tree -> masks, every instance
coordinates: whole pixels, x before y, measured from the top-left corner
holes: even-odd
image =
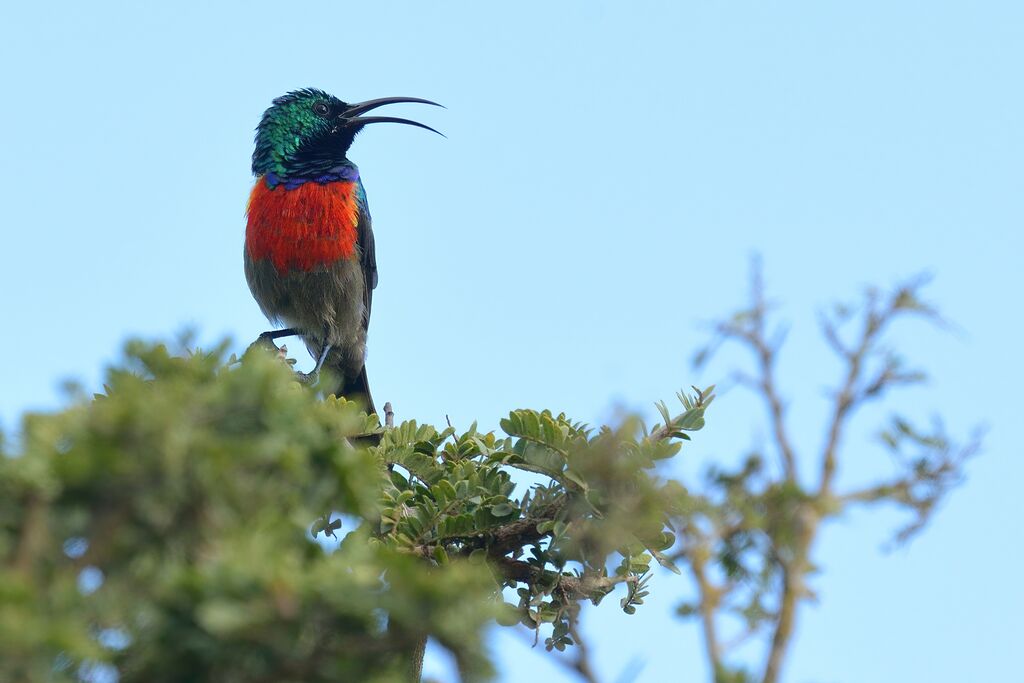
[[[769,449],[777,464],[773,470],[762,453],[751,454],[733,471],[712,465],[700,487],[693,487],[687,513],[679,519],[681,542],[671,555],[689,568],[698,599],[679,605],[679,615],[699,618],[714,682],[777,681],[794,632],[799,604],[815,596],[807,581],[814,567],[813,550],[824,523],[856,505],[896,504],[911,514],[909,522],[895,533],[895,542],[906,542],[925,527],[942,499],[962,480],[965,461],[980,449],[980,429],[960,445],[948,436],[940,419],[926,430],[897,414],[877,429],[878,442],[896,466],[868,488],[837,491],[836,472],[844,455],[850,420],[863,405],[884,399],[893,389],[926,381],[925,372],[910,368],[886,339],[888,328],[914,318],[934,325],[945,326],[937,310],[919,297],[926,278],[920,277],[886,291],[870,287],[856,305],[837,305],[818,319],[824,340],[841,362],[840,379],[830,392],[831,408],[822,448],[815,454],[798,453],[786,417],[787,407],[775,369],[785,336],[785,327],[774,322],[765,294],[759,261],[754,261],[750,302],[747,307],[715,325],[710,343],[695,355],[695,366],[703,365],[724,344],[737,344],[749,353],[754,370],[737,370],[735,381],[753,391],[763,405],[773,432]],[[731,649],[756,636],[766,636],[763,667],[755,674],[730,661]],[[723,622],[734,631],[727,644],[722,632]]]
[[[123,680],[312,681],[417,679],[424,638],[430,634],[455,654],[465,680],[482,680],[491,672],[480,642],[488,620],[552,627],[545,642],[551,650],[570,646],[580,600],[599,601],[621,584],[624,610],[643,602],[650,561],[673,543],[664,509],[678,500],[679,488],[650,474],[654,462],[676,454],[687,430],[700,429],[711,392],[683,398],[683,415],[646,435],[635,422],[594,431],[548,412],[514,411],[502,422],[505,438],[471,428],[462,435],[409,421],[385,430],[353,404],[297,386],[286,365],[256,353],[237,365],[224,361],[224,350],[173,356],[163,346],[132,343],[122,366],[109,371],[106,393],[53,415],[28,417],[20,451],[1,458],[0,678],[13,681],[90,679],[113,667]],[[515,497],[509,470],[525,470],[548,479]],[[336,535],[346,518],[355,522],[336,552],[324,552],[313,536]],[[351,441],[383,431],[380,447],[354,447]],[[515,603],[503,603],[500,588],[518,589]],[[620,557],[616,571],[606,571],[612,553]]]
[[[775,681],[789,643],[820,523],[850,504],[894,500],[917,514],[901,538],[921,528],[977,443],[958,449],[940,432],[922,433],[899,419],[883,437],[895,453],[919,449],[894,476],[865,491],[835,492],[833,479],[846,421],[856,406],[921,377],[879,352],[878,339],[890,323],[912,313],[936,319],[911,284],[885,297],[871,293],[860,313],[862,333],[847,347],[833,318],[824,320],[825,336],[848,363],[847,376],[835,399],[834,427],[813,483],[804,482],[788,434],[773,367],[778,345],[768,333],[767,310],[758,278],[751,308],[717,327],[716,341],[738,341],[754,351],[759,373],[747,379],[767,402],[782,465],[779,477],[769,474],[760,456],[749,457],[736,472],[717,468],[698,486],[665,478],[655,466],[678,455],[714,398],[713,387],[680,394],[677,415],[660,403],[661,423],[648,430],[637,418],[595,429],[547,411],[513,410],[495,432],[443,430],[409,421],[384,427],[353,404],[296,384],[286,364],[257,352],[238,362],[226,357],[226,344],[210,352],[169,352],[162,345],[130,343],[122,363],[109,371],[104,394],[79,400],[61,413],[27,416],[17,448],[0,444],[0,680],[64,680],[187,681],[418,681],[425,638],[433,637],[453,654],[465,681],[486,680],[494,671],[481,642],[488,623],[525,624],[548,650],[574,652],[566,662],[586,681],[599,681],[576,628],[582,602],[600,603],[613,594],[618,607],[632,614],[648,595],[653,564],[692,576],[700,598],[679,611],[700,616],[716,681],[754,679],[730,662],[719,629],[737,616],[746,635],[771,634],[762,680]],[[524,472],[534,483],[517,488]]]

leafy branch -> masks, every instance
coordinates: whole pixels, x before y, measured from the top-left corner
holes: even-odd
[[[676,454],[682,441],[704,426],[704,413],[714,398],[713,387],[679,395],[683,411],[673,417],[663,403],[658,406],[665,420],[649,431],[636,421],[596,431],[548,411],[515,410],[500,423],[505,436],[479,432],[475,425],[462,434],[407,422],[384,432],[377,453],[392,468],[382,491],[379,525],[371,532],[383,543],[439,566],[462,560],[488,565],[498,589],[517,590],[519,603],[505,605],[504,623],[523,623],[539,634],[545,624],[552,628],[546,647],[559,650],[579,642],[571,634],[582,600],[597,604],[619,585],[627,587],[620,607],[632,615],[648,594],[652,558],[677,570],[663,551],[675,542],[665,511],[673,502],[677,488],[656,478],[651,471],[655,463]],[[517,497],[511,473],[515,470],[543,475],[544,479]],[[577,662],[580,675],[595,676],[586,664]],[[608,568],[613,555],[622,559],[613,573]]]

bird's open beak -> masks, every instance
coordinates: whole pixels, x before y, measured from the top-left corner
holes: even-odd
[[[434,132],[445,137],[442,133],[424,124],[408,119],[384,116],[359,116],[364,113],[385,105],[399,103],[419,103],[442,107],[442,105],[426,99],[405,97],[389,97],[370,100],[350,105],[339,117],[340,123],[346,127],[361,127],[365,124],[386,122],[397,123],[415,126]]]

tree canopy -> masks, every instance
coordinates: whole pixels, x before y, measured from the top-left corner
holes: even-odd
[[[867,293],[860,303],[821,317],[824,339],[844,363],[821,453],[801,455],[793,445],[775,363],[781,344],[756,276],[750,306],[720,323],[699,362],[726,342],[751,351],[754,368],[737,376],[762,399],[773,431],[772,449],[740,459],[735,468],[713,463],[700,481],[669,479],[660,464],[677,457],[704,422],[715,388],[680,392],[675,411],[659,402],[660,423],[649,428],[633,417],[612,426],[591,427],[550,411],[512,410],[495,431],[430,427],[411,420],[385,426],[358,405],[298,384],[288,364],[263,351],[229,358],[226,344],[208,352],[129,342],[122,360],[108,370],[103,394],[79,397],[58,413],[28,415],[16,440],[0,441],[0,679],[12,681],[162,681],[285,682],[418,680],[427,636],[452,652],[464,681],[484,681],[496,673],[482,639],[489,624],[524,625],[583,680],[599,681],[577,627],[583,601],[634,614],[654,588],[651,579],[657,566],[688,577],[696,598],[680,603],[678,614],[699,618],[713,675],[718,682],[777,681],[795,624],[797,606],[812,595],[813,545],[823,523],[853,505],[894,502],[913,514],[896,536],[902,541],[923,528],[943,496],[962,478],[963,464],[978,448],[978,436],[959,446],[938,425],[927,431],[896,415],[879,433],[895,467],[865,488],[843,491],[835,480],[849,418],[858,407],[923,378],[882,342],[887,327],[908,316],[938,321],[937,313],[917,297],[920,281]],[[764,641],[764,664],[754,673],[732,654],[734,646],[753,636]],[[678,595],[665,581],[655,588]]]

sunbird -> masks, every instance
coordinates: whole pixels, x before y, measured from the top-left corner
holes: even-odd
[[[427,125],[403,118],[362,115],[387,104],[414,103],[442,106],[428,100],[410,97],[388,97],[350,104],[317,89],[299,89],[274,99],[257,126],[251,170],[257,178],[248,202],[243,264],[248,285],[263,314],[274,324],[287,327],[259,335],[263,344],[284,336],[299,335],[316,362],[314,369],[300,379],[315,383],[322,368],[327,368],[341,380],[334,394],[364,403],[369,413],[375,412],[365,369],[367,332],[374,289],[378,280],[375,247],[367,199],[358,168],[347,156],[356,135],[368,124],[389,122],[415,126],[441,134]]]

